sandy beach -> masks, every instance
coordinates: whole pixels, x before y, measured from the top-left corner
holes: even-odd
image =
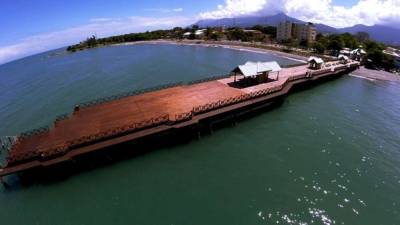
[[[189,40],[181,40],[177,41],[173,40],[153,40],[151,41],[141,41],[124,43],[116,44],[114,45],[125,45],[148,44],[160,44],[183,45],[209,47],[217,48],[217,47],[242,51],[252,52],[262,54],[272,54],[281,57],[296,61],[300,63],[307,63],[308,57],[302,56],[295,54],[288,53],[277,50],[267,49],[249,46],[245,46],[251,43],[236,42],[230,41],[211,41]],[[352,76],[367,79],[373,81],[373,80],[394,81],[400,81],[400,76],[396,74],[384,71],[368,69],[364,67],[359,67],[361,68],[348,75]]]
[[[276,50],[265,49],[248,46],[243,46],[247,43],[237,42],[232,42],[228,41],[224,42],[207,41],[191,40],[183,40],[179,41],[169,40],[154,40],[150,41],[143,41],[131,42],[116,44],[114,45],[124,45],[147,44],[161,44],[184,45],[194,46],[211,47],[217,47],[236,50],[240,51],[244,51],[263,54],[272,54],[281,57],[296,61],[300,63],[307,63],[307,57],[294,54],[287,53]]]
[[[359,67],[361,68],[353,72],[349,75],[351,76],[363,78],[365,78],[369,80],[374,80],[393,81],[400,81],[400,76],[396,74],[384,71],[367,69],[368,68],[363,67]]]

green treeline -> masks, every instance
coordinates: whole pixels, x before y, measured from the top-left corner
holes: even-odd
[[[194,32],[200,28],[197,25],[190,28],[185,28],[177,27],[171,30],[159,30],[141,33],[133,33],[102,38],[97,38],[94,36],[88,38],[78,44],[69,46],[67,50],[72,52],[105,45],[149,40],[166,39],[183,39],[185,32],[191,32],[187,39],[198,39]],[[257,32],[246,32],[246,30],[239,28],[229,28],[225,30],[221,28],[207,28],[201,38],[207,40],[215,40],[215,41],[223,39],[230,40],[240,40],[245,42],[256,41],[270,41],[276,37],[276,27],[264,27],[259,25],[252,27],[253,31],[259,31]]]
[[[367,55],[365,65],[369,68],[373,68],[384,69],[389,71],[395,68],[395,61],[393,57],[382,52],[387,48],[384,44],[371,40],[368,34],[364,32],[360,32],[354,35],[348,33],[327,35],[317,34],[316,42],[312,45],[316,53],[323,54],[338,55],[340,51],[345,48],[354,49],[361,48],[366,51]]]
[[[69,46],[66,50],[72,52],[96,47],[113,44],[141,41],[145,41],[161,39],[170,39],[179,40],[185,38],[191,40],[199,39],[216,41],[223,40],[249,42],[276,43],[276,39],[277,27],[256,25],[245,29],[235,27],[226,29],[219,27],[203,29],[202,36],[194,34],[200,28],[196,25],[189,28],[176,27],[170,30],[159,30],[140,33],[133,33],[102,38],[90,37],[78,44]],[[286,50],[291,51],[292,48],[300,48],[320,54],[324,54],[337,56],[343,48],[355,49],[360,48],[364,49],[367,53],[365,64],[368,68],[384,69],[388,71],[395,69],[395,61],[392,56],[382,53],[387,48],[384,44],[371,40],[368,33],[360,32],[354,35],[349,33],[339,34],[330,34],[326,35],[319,33],[314,43],[308,43],[305,41],[290,40],[280,44],[286,46]]]
[[[175,38],[179,36],[181,32],[179,28],[171,30],[159,30],[150,32],[138,33],[133,33],[102,38],[97,38],[93,36],[83,41],[78,44],[69,46],[66,51],[74,52],[79,50],[83,50],[88,48],[92,48],[105,45],[116,44],[121,43],[141,41],[152,40],[167,38]]]

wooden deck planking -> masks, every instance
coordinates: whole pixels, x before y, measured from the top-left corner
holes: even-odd
[[[49,132],[41,135],[35,135],[23,140],[18,147],[12,149],[10,155],[19,155],[31,152],[45,152],[55,147],[84,136],[88,136],[113,129],[164,115],[169,114],[171,120],[175,120],[175,115],[190,112],[194,107],[234,97],[259,91],[268,88],[276,87],[284,84],[291,76],[304,75],[307,71],[306,65],[283,69],[280,73],[279,80],[241,89],[232,88],[226,84],[233,82],[233,77],[229,78],[190,85],[185,85],[128,97],[94,106],[83,108],[66,119],[58,122]]]
[[[20,146],[10,154],[19,154],[40,149],[45,152],[46,150],[76,139],[80,137],[94,134],[138,122],[161,116],[165,114],[170,114],[170,119],[174,119],[175,115],[181,113],[190,112],[196,106],[207,104],[211,101],[216,101],[241,95],[243,92],[237,89],[232,88],[217,81],[212,81],[204,83],[181,86],[143,94],[142,95],[132,96],[106,103],[82,109],[65,120],[60,121],[50,132],[40,136],[33,136],[23,140]]]

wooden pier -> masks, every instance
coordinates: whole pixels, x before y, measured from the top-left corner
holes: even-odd
[[[68,161],[80,155],[141,138],[190,126],[196,126],[200,121],[213,116],[247,108],[283,95],[287,94],[294,85],[307,82],[329,76],[334,76],[352,71],[359,66],[358,62],[353,61],[346,64],[331,62],[321,69],[317,70],[308,70],[307,65],[288,68],[282,70],[277,80],[245,88],[238,89],[227,85],[233,82],[234,77],[230,77],[188,85],[180,85],[164,89],[123,98],[87,107],[76,107],[73,114],[56,120],[52,128],[39,130],[33,133],[19,136],[9,152],[6,161],[6,165],[0,169],[0,177],[40,167],[45,167]]]

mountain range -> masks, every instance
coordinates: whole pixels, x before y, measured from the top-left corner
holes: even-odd
[[[198,22],[194,24],[200,27],[243,27],[241,28],[251,27],[255,25],[272,26],[277,26],[281,22],[286,21],[290,21],[296,23],[306,23],[306,21],[299,20],[295,18],[289,16],[283,13],[279,13],[271,16],[246,16],[234,18],[212,19],[207,19],[198,21]],[[388,26],[378,25],[368,26],[359,24],[351,27],[341,28],[336,28],[323,24],[315,24],[318,32],[323,33],[343,33],[347,32],[353,34],[360,32],[365,32],[369,34],[372,39],[388,44],[395,45],[400,45],[400,29],[393,28]]]

